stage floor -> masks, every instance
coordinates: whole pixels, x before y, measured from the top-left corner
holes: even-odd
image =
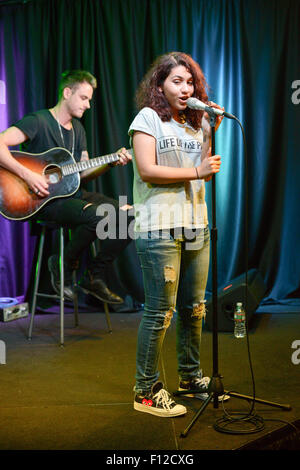
[[[248,334],[256,397],[280,404],[291,404],[292,410],[286,411],[264,404],[255,404],[255,414],[264,421],[264,429],[256,433],[229,434],[217,431],[214,427],[216,420],[223,417],[225,413],[242,412],[246,414],[250,408],[249,402],[233,398],[216,409],[211,402],[184,439],[181,435],[203,402],[196,399],[180,397],[179,401],[187,406],[188,412],[186,416],[170,419],[160,418],[133,410],[133,393],[137,329],[142,313],[111,313],[113,332],[108,334],[104,313],[79,313],[80,325],[75,329],[72,314],[65,314],[65,347],[59,347],[59,317],[55,314],[36,315],[32,341],[27,340],[29,317],[0,324],[0,340],[4,341],[6,348],[6,364],[0,365],[1,380],[0,399],[0,450],[134,450],[163,451],[234,450],[260,447],[258,443],[283,429],[285,434],[294,430],[292,426],[285,423],[300,423],[300,355],[291,345],[296,340],[300,341],[300,313],[256,314],[254,324]],[[246,340],[236,340],[231,333],[218,333],[219,355],[219,369],[225,389],[247,395],[253,396],[253,386]],[[174,318],[165,339],[160,367],[161,378],[170,392],[177,389],[175,330]],[[204,329],[201,349],[202,367],[206,375],[212,375],[212,333]],[[249,427],[242,424],[241,431],[249,431]]]

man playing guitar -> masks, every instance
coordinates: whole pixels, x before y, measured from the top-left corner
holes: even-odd
[[[97,84],[95,77],[88,72],[83,70],[64,71],[59,87],[59,100],[53,108],[42,110],[29,114],[0,134],[0,166],[7,170],[7,174],[15,176],[18,180],[23,181],[27,194],[31,194],[35,200],[48,201],[31,217],[53,222],[72,229],[72,237],[65,249],[65,298],[73,299],[72,278],[72,271],[78,267],[81,255],[97,237],[96,232],[96,227],[101,218],[96,212],[99,204],[110,204],[115,207],[117,215],[116,220],[117,225],[122,211],[126,211],[130,206],[119,207],[118,202],[101,194],[87,191],[80,187],[76,188],[64,197],[58,197],[48,200],[51,191],[49,181],[44,173],[35,171],[24,165],[10,153],[9,147],[22,144],[22,149],[32,154],[40,154],[56,147],[68,150],[71,155],[71,162],[90,162],[87,150],[86,133],[79,120],[90,106],[90,102]],[[130,242],[130,237],[126,239],[109,238],[103,242],[101,248],[96,257],[91,260],[86,273],[79,284],[85,292],[93,295],[102,301],[122,304],[123,300],[106,286],[105,274],[108,266]],[[130,153],[124,147],[117,152],[117,159],[114,163],[88,168],[80,173],[81,179],[85,181],[96,178],[108,170],[110,166],[119,164],[126,165],[131,159]],[[48,261],[53,288],[59,293],[59,270],[58,255],[52,255]],[[131,217],[126,217],[129,224]],[[116,235],[120,232],[115,230]]]

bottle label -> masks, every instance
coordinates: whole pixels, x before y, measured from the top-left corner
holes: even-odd
[[[234,315],[234,320],[237,321],[245,321],[245,316],[244,312],[235,312]]]

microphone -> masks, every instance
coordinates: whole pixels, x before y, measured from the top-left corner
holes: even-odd
[[[211,107],[199,100],[199,99],[191,97],[187,99],[187,106],[192,109],[206,111],[209,115],[218,116],[223,116],[231,119],[235,119],[237,118],[233,115],[222,110],[217,108]]]

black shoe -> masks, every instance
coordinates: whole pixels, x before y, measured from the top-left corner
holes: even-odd
[[[52,255],[48,260],[48,268],[50,272],[51,276],[51,283],[54,290],[60,296],[60,276],[59,259],[58,255]],[[72,281],[72,271],[65,266],[64,267],[64,296],[65,300],[73,301],[75,295],[73,290]]]
[[[125,295],[124,300],[125,301],[121,304],[111,305],[111,310],[117,313],[135,313],[140,311],[144,309],[144,305],[137,301],[129,295]]]
[[[134,401],[134,409],[138,411],[149,413],[161,417],[173,417],[182,415],[187,413],[186,408],[182,405],[178,404],[172,399],[170,394],[163,388],[163,384],[160,382],[156,382],[152,387],[152,391],[144,395],[136,394]]]
[[[84,293],[89,294],[104,302],[115,304],[119,304],[125,302],[121,297],[114,293],[109,289],[104,281],[100,278],[94,277],[92,273],[88,271],[88,273],[79,281],[78,286],[82,289]]]
[[[194,397],[204,401],[209,397],[209,393],[211,392],[210,387],[211,379],[208,377],[194,377],[189,380],[181,380],[177,391],[189,391],[193,393],[184,394],[185,396],[190,397]],[[230,396],[225,394],[223,394],[218,396],[218,401],[221,402],[229,400]]]

